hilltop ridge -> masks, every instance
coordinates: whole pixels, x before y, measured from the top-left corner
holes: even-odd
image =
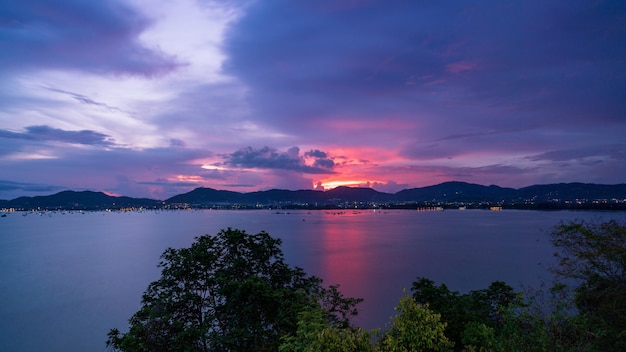
[[[394,193],[380,192],[370,188],[353,188],[344,186],[324,191],[316,190],[287,190],[275,189],[245,193],[201,187],[163,200],[108,195],[102,192],[86,191],[63,191],[49,196],[21,197],[11,200],[0,200],[0,209],[37,210],[93,210],[139,208],[151,209],[170,208],[255,208],[272,207],[295,208],[343,208],[347,207],[368,208],[386,207],[391,208],[401,208],[422,205],[484,207],[494,205],[516,208],[537,208],[544,209],[559,208],[626,209],[626,184],[609,185],[578,183],[563,183],[531,186],[518,189],[501,187],[496,185],[487,186],[455,181],[451,181],[431,186],[407,189]]]

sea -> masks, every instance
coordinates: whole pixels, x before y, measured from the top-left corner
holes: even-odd
[[[240,229],[252,234],[262,231],[281,239],[285,261],[323,279],[325,285],[338,284],[345,296],[363,298],[355,324],[367,329],[385,328],[400,298],[409,293],[412,282],[419,277],[426,277],[461,293],[485,288],[495,280],[504,281],[518,290],[549,284],[553,278],[547,269],[554,264],[554,249],[550,243],[550,233],[556,224],[573,220],[626,222],[626,212],[491,210],[321,210],[213,210],[106,212],[14,212],[0,218],[0,352],[22,351],[106,351],[107,332],[112,328],[127,331],[129,317],[140,308],[142,294],[149,284],[160,276],[158,265],[160,254],[168,247],[178,248],[190,246],[196,236],[213,235],[226,228]]]

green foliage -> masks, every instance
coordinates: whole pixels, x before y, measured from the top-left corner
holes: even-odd
[[[602,223],[588,223],[581,221],[558,224],[552,233],[552,244],[559,250],[554,254],[559,260],[559,267],[552,270],[557,274],[565,278],[572,278],[587,281],[591,279],[601,279],[611,282],[624,282],[626,278],[626,226],[613,221]]]
[[[510,306],[503,311],[503,324],[496,337],[496,346],[499,351],[590,351],[590,340],[588,334],[588,324],[584,317],[574,314],[570,292],[567,286],[561,284],[557,284],[546,291],[542,290],[534,291],[529,290],[524,294],[525,302],[514,306]]]
[[[481,324],[495,331],[502,323],[502,309],[518,302],[518,294],[514,292],[513,288],[501,281],[495,281],[486,289],[471,291],[465,295],[455,291],[450,291],[445,284],[437,285],[431,280],[419,277],[412,285],[413,298],[420,304],[428,304],[431,309],[440,314],[442,319],[447,325],[445,332],[447,337],[454,341],[457,350],[461,350],[467,343],[463,341],[463,334],[467,335],[468,323],[470,328],[475,329]],[[483,346],[475,345],[474,347]]]
[[[346,297],[339,291],[339,285],[331,285],[327,288],[320,288],[317,301],[325,313],[325,317],[331,327],[345,328],[350,327],[350,317],[358,315],[358,312],[356,306],[363,301],[363,299]]]
[[[576,294],[575,299],[576,307],[591,325],[588,333],[594,336],[593,344],[599,350],[626,350],[626,225],[614,221],[610,221],[602,223],[576,221],[557,225],[552,233],[552,243],[557,249],[555,255],[558,259],[558,267],[551,269],[560,278],[567,280],[575,280],[577,284],[575,290]]]
[[[492,328],[485,325],[485,324],[473,321],[467,324],[461,335],[461,339],[466,351],[474,351],[481,352],[494,350],[495,342],[495,330]]]
[[[201,236],[188,248],[164,250],[159,266],[162,270],[161,278],[149,285],[142,298],[142,308],[129,319],[130,329],[125,335],[115,328],[109,332],[107,346],[123,351],[276,351],[280,343],[281,336],[295,333],[298,328],[298,315],[313,304],[319,306],[328,324],[349,326],[349,317],[357,313],[354,307],[360,300],[343,297],[336,287],[322,288],[320,279],[307,276],[301,268],[292,269],[284,262],[279,239],[274,239],[264,232],[253,235],[229,228],[220,232],[215,236]]]
[[[453,343],[448,340],[444,333],[446,324],[440,320],[441,316],[431,310],[426,306],[417,303],[413,297],[405,296],[400,301],[396,309],[398,313],[391,322],[389,329],[380,341],[379,344],[380,351],[407,351],[447,351],[451,349]]]
[[[280,352],[361,352],[374,351],[371,342],[372,338],[376,333],[376,331],[368,332],[363,329],[359,328],[331,326],[325,318],[326,312],[318,307],[314,306],[311,309],[301,312],[299,316],[298,328],[295,334],[281,337],[282,344],[279,348]]]
[[[488,288],[461,294],[426,278],[418,278],[411,287],[412,295],[401,299],[387,331],[367,331],[351,326],[350,318],[357,314],[355,307],[362,300],[344,297],[337,286],[323,287],[320,278],[307,276],[301,268],[289,268],[284,262],[279,239],[274,239],[264,232],[254,235],[228,228],[213,236],[200,236],[189,248],[165,250],[159,263],[162,273],[160,279],[150,284],[142,297],[142,308],[131,317],[129,331],[124,334],[115,328],[109,331],[107,345],[119,351],[278,351],[284,352],[339,351],[448,351],[454,349],[458,351],[626,351],[626,226],[610,221],[602,224],[573,222],[556,226],[551,234],[559,266],[551,270],[564,282],[575,283],[574,290],[559,282],[548,290],[528,291],[522,296],[502,281],[494,281]]]

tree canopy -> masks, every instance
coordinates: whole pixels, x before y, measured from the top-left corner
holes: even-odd
[[[558,259],[558,266],[551,270],[561,278],[575,282],[575,307],[590,320],[594,338],[594,344],[602,350],[626,350],[626,225],[613,221],[600,223],[594,222],[574,221],[556,226],[552,233],[552,243],[556,249],[555,255]]]
[[[446,323],[441,321],[441,315],[430,310],[427,305],[418,304],[413,297],[405,296],[400,301],[395,310],[399,313],[390,321],[389,329],[384,335],[380,342],[380,352],[411,351],[447,351],[454,345],[444,334]]]
[[[149,285],[142,298],[142,307],[129,319],[130,329],[125,334],[116,329],[110,330],[107,345],[117,350],[126,351],[276,351],[281,342],[279,337],[297,332],[299,314],[315,304],[322,311],[324,320],[331,326],[350,326],[349,318],[358,313],[354,307],[362,300],[344,297],[335,286],[324,288],[321,279],[308,275],[300,268],[291,268],[285,262],[280,248],[281,240],[273,238],[264,232],[249,236],[245,231],[228,228],[214,236],[204,235],[197,238],[190,248],[173,249],[169,248],[162,254],[159,266],[162,270],[161,277]]]
[[[337,351],[605,351],[626,350],[626,226],[613,221],[602,223],[574,222],[556,225],[550,235],[558,265],[551,269],[562,282],[558,282],[548,291],[517,293],[505,282],[495,281],[486,288],[462,294],[426,278],[418,277],[411,287],[412,295],[401,299],[387,330],[367,331],[352,325],[350,319],[357,314],[356,306],[362,299],[344,297],[337,286],[323,287],[321,279],[308,275],[300,268],[291,268],[284,262],[280,241],[263,232],[251,236],[242,230],[225,229],[214,236],[201,236],[188,248],[165,250],[160,259],[161,277],[149,285],[143,295],[141,308],[129,320],[130,326],[127,334],[112,328],[106,345],[121,351],[278,351],[282,352]]]
[[[455,344],[457,350],[468,344],[477,344],[476,339],[472,339],[468,336],[475,336],[478,331],[485,332],[489,329],[497,329],[501,323],[502,309],[517,303],[518,295],[512,287],[501,281],[492,282],[487,289],[476,290],[463,294],[456,291],[450,291],[445,284],[438,285],[430,279],[418,277],[412,286],[413,298],[420,304],[427,305],[434,311],[441,315],[441,320],[446,323],[446,334]]]

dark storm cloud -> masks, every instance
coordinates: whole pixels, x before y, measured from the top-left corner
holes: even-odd
[[[327,170],[331,170],[334,166],[335,165],[333,160],[329,159],[316,159],[313,164],[314,167],[323,169]]]
[[[299,148],[295,147],[290,148],[287,152],[281,152],[275,149],[267,146],[259,149],[255,149],[251,147],[243,148],[230,154],[225,156],[225,164],[227,165],[245,168],[274,169],[295,171],[307,174],[329,174],[334,173],[332,169],[334,165],[333,160],[323,159],[317,159],[312,166],[306,165],[304,160],[299,154]]]
[[[313,128],[329,116],[357,116],[363,120],[380,118],[381,114],[402,116],[408,120],[422,119],[420,114],[440,119],[432,133],[442,133],[443,125],[454,129],[453,123],[483,127],[576,124],[587,124],[592,113],[596,121],[622,121],[626,109],[625,64],[626,50],[625,1],[589,1],[453,1],[428,3],[412,1],[376,1],[352,2],[350,6],[335,6],[334,2],[257,1],[230,32],[225,46],[230,54],[226,69],[252,87],[251,98],[259,110],[273,117],[275,124],[294,131],[304,127]]]
[[[98,146],[111,146],[115,144],[108,135],[90,130],[70,131],[53,128],[43,125],[41,126],[27,126],[23,132],[17,132],[6,130],[0,130],[0,138],[17,139],[39,141],[51,141]]]
[[[331,170],[335,166],[335,162],[330,158],[327,153],[317,149],[315,150],[311,150],[304,153],[305,157],[315,158],[313,165],[314,167]]]
[[[38,68],[83,70],[90,72],[154,76],[170,72],[181,65],[176,60],[154,48],[148,48],[141,45],[138,39],[139,35],[150,25],[150,21],[139,14],[132,8],[117,0],[100,1],[62,0],[55,1],[39,0],[11,0],[0,5],[0,70],[19,68]]]
[[[327,153],[324,152],[319,150],[311,150],[309,151],[304,153],[306,157],[324,158],[322,159],[327,158]]]

